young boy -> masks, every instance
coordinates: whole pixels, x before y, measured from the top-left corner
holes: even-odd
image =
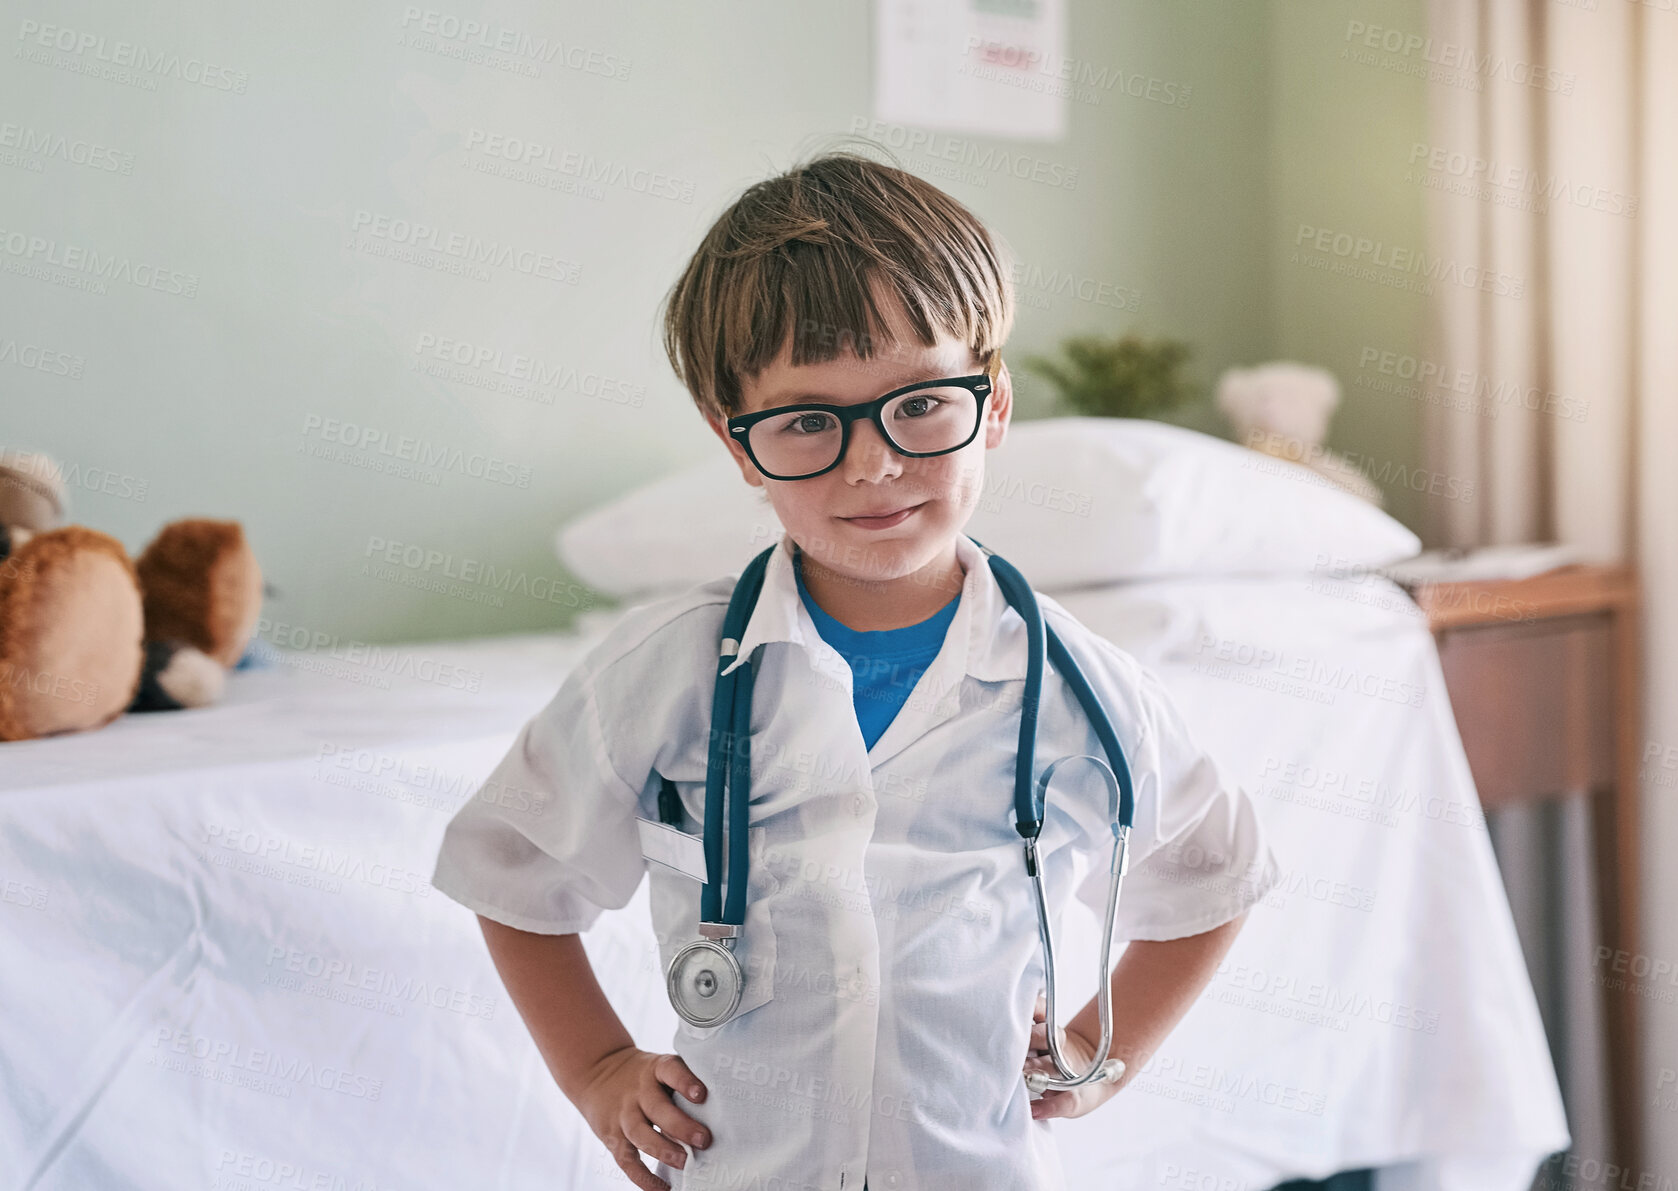
[[[1154,678],[1046,596],[1039,603],[1110,715],[1135,777],[1135,828],[1114,938],[1130,941],[1111,977],[1115,1037],[1108,1054],[1126,1062],[1123,1080],[1029,1098],[1023,1072],[1050,1069],[1042,1020],[1043,967],[1034,899],[1013,817],[1014,771],[1027,638],[978,547],[962,533],[982,490],[986,451],[1002,443],[1012,411],[1010,377],[998,354],[1014,317],[1008,272],[985,228],[966,208],[920,178],[842,152],[751,187],[713,226],[668,299],[664,338],[673,366],[751,485],[763,489],[783,529],[737,654],[753,660],[748,902],[735,950],[746,980],[736,1016],[710,1029],[679,1024],[673,1054],[637,1049],[598,986],[577,934],[632,897],[645,872],[663,966],[697,934],[701,881],[644,859],[636,819],[657,819],[664,778],[676,784],[683,832],[700,832],[721,624],[736,575],[630,610],[527,725],[488,783],[549,794],[546,804],[474,798],[447,826],[433,884],[477,913],[496,967],[557,1082],[635,1186],[1059,1191],[1064,1185],[1047,1118],[1088,1114],[1135,1076],[1207,983],[1251,907],[1278,878],[1249,796],[1222,783]],[[1048,793],[1039,847],[1054,918],[1073,895],[1101,907],[1112,840],[1103,775],[1089,762],[1064,766]],[[1045,666],[1035,773],[1059,757],[1104,753],[1089,720],[1057,672]],[[842,430],[832,411],[790,410],[730,431],[729,419],[801,404],[864,405],[906,386],[950,380],[897,398]],[[1093,998],[1064,1028],[1064,1053],[1078,1071],[1092,1061],[1100,1032]],[[1085,955],[1057,956],[1063,979],[1085,988]]]

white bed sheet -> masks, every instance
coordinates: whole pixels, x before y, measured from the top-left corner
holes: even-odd
[[[474,918],[427,884],[444,824],[510,745],[517,727],[544,703],[592,637],[549,636],[295,657],[269,671],[234,673],[226,701],[208,710],[127,717],[93,734],[3,746],[0,763],[0,1005],[0,1187],[87,1191],[194,1189],[593,1187],[603,1153],[548,1077],[489,961]],[[658,1016],[635,977],[648,961],[626,910],[593,934],[604,982],[630,1021]]]
[[[583,634],[415,646],[368,657],[313,656],[233,676],[227,700],[210,710],[126,718],[94,734],[0,747],[0,1189],[581,1188],[627,1184],[550,1079],[490,965],[473,917],[425,884],[444,825],[606,623],[598,616]],[[1473,792],[1425,630],[1357,599],[1370,590],[1271,580],[1142,586],[1059,597],[1073,612],[1156,667],[1227,771],[1256,790],[1292,882],[1255,910],[1224,971],[1138,1081],[1095,1116],[1056,1124],[1069,1176],[1090,1187],[1263,1187],[1291,1175],[1395,1162],[1382,1188],[1522,1189],[1541,1155],[1566,1146],[1559,1096],[1489,847],[1472,814]],[[628,908],[605,916],[585,940],[604,987],[640,1045],[665,1050],[676,1022],[664,998],[642,888]],[[1338,690],[1329,703],[1272,692],[1204,664],[1222,642],[1284,651],[1287,661],[1350,661],[1391,681],[1424,684],[1420,708]],[[1442,801],[1373,818],[1284,779],[1295,762],[1329,767]],[[1312,1024],[1313,982],[1365,999]],[[1367,891],[1367,909],[1336,903],[1332,882]],[[1088,992],[1090,977],[1068,963],[1069,988]],[[1068,936],[1095,933],[1075,906]],[[1391,1022],[1393,1000],[1420,1029]]]

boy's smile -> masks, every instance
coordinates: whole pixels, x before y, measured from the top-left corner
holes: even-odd
[[[809,593],[827,613],[858,631],[904,627],[930,617],[961,591],[963,572],[956,558],[954,539],[969,520],[982,490],[985,451],[1002,444],[1011,412],[1011,383],[1004,363],[982,405],[980,429],[971,442],[950,454],[921,458],[902,456],[866,418],[853,424],[843,459],[826,474],[786,481],[765,477],[719,421],[711,427],[728,445],[748,483],[763,488],[780,521],[803,554],[803,577]],[[933,347],[920,343],[894,295],[875,287],[888,332],[874,340],[879,348],[866,360],[847,348],[827,363],[790,364],[791,340],[758,377],[742,379],[740,414],[808,402],[848,405],[870,402],[891,390],[920,381],[974,375],[985,367],[968,345],[946,334]]]

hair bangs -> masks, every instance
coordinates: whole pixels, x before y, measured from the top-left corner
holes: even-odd
[[[1002,344],[1012,324],[1013,296],[1010,279],[992,239],[977,218],[953,198],[913,175],[855,154],[834,152],[750,188],[718,219],[668,298],[663,339],[673,367],[705,414],[724,419],[740,410],[742,383],[758,376],[785,350],[794,365],[829,362],[847,351],[866,360],[908,346],[894,341],[891,323],[898,320],[926,347],[946,335],[968,344],[981,357]],[[895,304],[901,320],[890,319],[881,304]]]

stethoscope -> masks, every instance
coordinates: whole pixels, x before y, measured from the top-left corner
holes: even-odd
[[[1106,1055],[1111,1043],[1110,954],[1121,881],[1128,867],[1128,838],[1135,806],[1130,771],[1113,726],[1085,677],[1053,630],[1047,629],[1033,591],[1018,570],[978,542],[1005,597],[1027,626],[1028,660],[1016,763],[1015,826],[1024,841],[1024,863],[1033,883],[1045,972],[1046,1037],[1059,1079],[1046,1072],[1028,1072],[1024,1078],[1033,1100],[1047,1090],[1068,1090],[1091,1082],[1118,1081],[1126,1068],[1121,1059],[1096,1060],[1087,1071],[1075,1074],[1062,1055],[1057,1035],[1054,949],[1037,845],[1049,783],[1060,765],[1084,759],[1098,766],[1107,787],[1114,839],[1097,992],[1101,1034],[1097,1055]],[[741,1002],[745,978],[733,948],[743,925],[747,886],[750,767],[750,718],[754,677],[750,657],[730,671],[777,542],[748,563],[731,596],[723,624],[706,774],[703,846],[707,874],[713,877],[721,868],[724,815],[729,843],[726,908],[718,881],[707,878],[702,891],[699,938],[685,945],[671,960],[666,976],[671,1004],[682,1019],[696,1028],[718,1027],[733,1018]],[[1065,756],[1048,765],[1033,785],[1036,730],[1046,655],[1085,709],[1112,765],[1090,754]]]

